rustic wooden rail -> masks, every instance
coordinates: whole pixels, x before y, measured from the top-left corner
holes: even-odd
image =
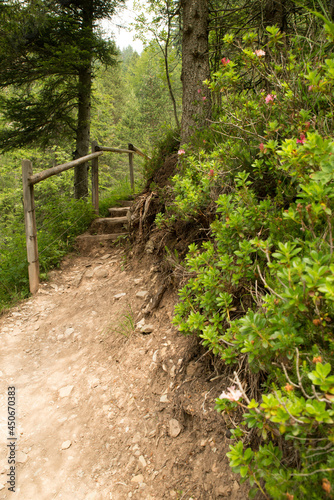
[[[92,161],[92,203],[97,215],[99,211],[99,188],[98,165],[98,158],[105,152],[125,153],[129,155],[130,182],[132,191],[134,191],[133,154],[138,154],[149,159],[151,159],[130,143],[127,149],[121,149],[99,146],[95,140],[92,145],[92,153],[78,159],[50,168],[38,173],[34,174],[31,161],[27,160],[23,160],[22,165],[23,193],[27,254],[30,292],[33,294],[37,292],[39,287],[39,264],[37,234],[34,197],[34,185],[54,175],[56,175],[88,161]]]

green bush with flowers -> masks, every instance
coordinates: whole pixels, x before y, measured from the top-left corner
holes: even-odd
[[[327,22],[328,39],[323,36],[313,40],[296,37],[288,42],[276,27],[267,28],[267,43],[262,48],[256,45],[257,36],[252,33],[245,36],[242,44],[228,35],[224,39],[234,57],[222,59],[221,69],[208,84],[216,104],[216,115],[199,152],[188,146],[180,156],[181,173],[174,178],[175,202],[169,212],[186,219],[196,218],[209,202],[216,201],[216,219],[211,225],[211,238],[200,247],[190,244],[185,266],[191,277],[179,293],[180,299],[175,311],[174,322],[184,334],[194,334],[233,371],[232,386],[217,399],[217,410],[226,413],[242,411],[243,420],[232,432],[236,441],[228,454],[232,469],[251,484],[250,496],[254,497],[260,489],[266,499],[310,499],[331,498],[334,481],[334,238],[333,216],[334,204],[333,82],[334,78],[333,36],[334,25]]]

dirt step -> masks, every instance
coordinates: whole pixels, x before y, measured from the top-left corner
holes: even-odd
[[[128,220],[126,216],[121,217],[107,218],[98,218],[93,221],[89,229],[89,234],[109,234],[114,233],[118,234],[120,233],[124,233],[127,228],[128,224]]]
[[[120,205],[122,207],[130,208],[131,207],[133,202],[130,200],[118,200],[117,203],[117,205]]]
[[[76,246],[79,251],[83,254],[88,253],[92,250],[101,247],[110,247],[112,243],[120,237],[125,237],[129,234],[126,232],[122,232],[124,233],[104,234],[92,235],[88,233],[84,233],[76,238]]]
[[[113,207],[108,209],[109,213],[110,213],[110,217],[120,217],[127,216],[127,215],[129,208],[130,207],[119,207],[117,208]]]

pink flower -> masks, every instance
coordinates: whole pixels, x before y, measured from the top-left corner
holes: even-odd
[[[223,66],[227,66],[231,61],[227,58],[223,57],[221,60],[221,62]]]
[[[311,84],[308,88],[308,91],[311,92],[313,90],[314,86],[312,85]]]
[[[203,96],[202,99],[204,102],[206,100],[206,96]]]
[[[297,143],[304,144],[306,142],[306,138],[304,134],[305,133],[300,133],[300,139],[297,139]]]
[[[214,170],[212,169],[210,169],[209,174],[208,173],[209,177],[213,177],[214,175]]]
[[[259,148],[261,152],[263,152],[265,148],[263,143],[260,143]]]
[[[223,392],[219,397],[221,399],[227,399],[231,401],[238,401],[242,396],[242,392],[239,390],[234,386],[227,388],[228,393]]]
[[[185,150],[181,149],[179,150],[178,151],[178,155],[180,155],[180,156],[185,154]]]
[[[200,89],[198,89],[198,93],[200,94],[202,90]]]
[[[255,55],[259,57],[265,56],[266,55],[265,51],[264,51],[261,49],[257,50],[255,50]]]
[[[268,94],[265,99],[265,101],[268,105],[270,103],[268,102],[273,102],[276,97],[277,96],[271,95],[273,94]]]

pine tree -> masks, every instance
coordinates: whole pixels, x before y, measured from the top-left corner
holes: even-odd
[[[85,156],[89,152],[91,95],[94,63],[98,60],[107,65],[115,63],[116,48],[112,42],[103,39],[98,29],[97,22],[113,14],[117,5],[125,0],[31,0],[24,3],[11,0],[1,5],[0,14],[1,27],[0,32],[0,88],[5,89],[1,96],[0,107],[6,125],[0,132],[0,141],[3,151],[34,143],[46,146],[69,136],[76,141],[75,158]],[[85,197],[88,192],[87,166],[81,165],[75,169],[75,198]]]

